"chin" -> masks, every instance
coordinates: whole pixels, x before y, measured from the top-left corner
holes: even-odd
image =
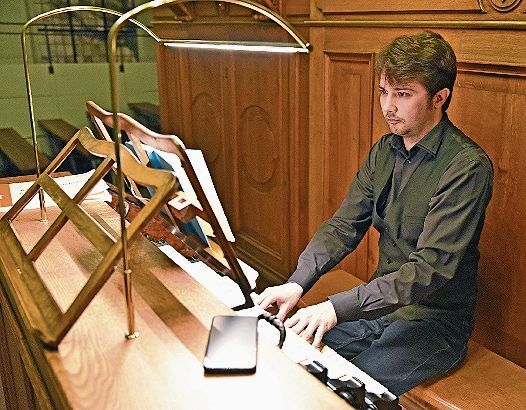
[[[395,126],[391,126],[389,127],[392,133],[395,134],[402,136],[408,131],[404,129]]]

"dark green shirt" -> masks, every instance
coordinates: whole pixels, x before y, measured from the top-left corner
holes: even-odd
[[[483,150],[456,128],[445,115],[441,122],[407,153],[400,135],[388,134],[375,143],[352,183],[345,199],[333,217],[323,223],[300,256],[297,269],[288,280],[299,284],[306,291],[321,277],[355,249],[372,224],[379,232],[379,264],[369,283],[330,297],[339,322],[361,319],[374,319],[388,314],[393,319],[400,318],[413,319],[433,317],[472,322],[475,304],[477,267],[479,258],[478,245],[486,208],[491,196],[493,173],[491,162]]]

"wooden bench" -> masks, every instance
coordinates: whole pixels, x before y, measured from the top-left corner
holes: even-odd
[[[156,132],[161,132],[160,121],[160,110],[159,105],[147,102],[138,102],[134,103],[129,103],[128,106],[132,111],[136,120],[150,129]]]
[[[79,129],[79,128],[62,119],[44,119],[36,121],[44,133],[49,141],[53,156],[56,156],[65,145]],[[78,147],[66,160],[63,165],[58,169],[68,171],[74,174],[86,172],[96,167],[96,164],[92,164],[93,158],[83,147]]]
[[[34,174],[36,170],[35,158],[33,145],[29,142],[13,128],[2,128],[0,131],[0,153],[2,165],[0,167],[1,177],[10,177],[22,175]],[[39,163],[41,170],[48,166],[51,160],[49,157],[44,154],[40,153],[39,159]]]
[[[468,356],[461,366],[446,376],[416,387],[400,397],[400,404],[407,409],[431,409],[444,410],[475,409],[479,410],[494,409],[526,409],[526,370],[514,363],[471,340],[468,346]],[[310,291],[303,296],[300,301],[300,307],[315,304],[327,300],[327,296],[347,290],[364,282],[343,270],[335,270],[323,276]]]

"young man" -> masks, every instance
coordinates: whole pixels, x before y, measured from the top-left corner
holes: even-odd
[[[319,278],[354,250],[372,224],[380,232],[378,268],[367,284],[329,297],[329,301],[301,309],[284,324],[317,346],[322,341],[398,395],[429,379],[446,373],[461,363],[465,355],[473,323],[479,253],[477,249],[486,207],[491,197],[493,172],[491,163],[484,151],[451,123],[446,114],[456,77],[456,57],[451,47],[438,33],[424,32],[416,35],[398,37],[380,52],[377,63],[381,109],[391,132],[375,143],[352,183],[345,199],[332,218],[323,223],[299,258],[298,267],[286,284],[268,288],[254,299],[264,308],[275,302],[279,308],[278,316],[282,319]]]

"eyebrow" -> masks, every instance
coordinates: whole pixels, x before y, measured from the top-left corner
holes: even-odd
[[[406,85],[408,86],[392,86],[393,90],[397,91],[404,90],[415,91],[415,88],[411,87],[413,86]],[[379,89],[384,89],[386,88],[380,85],[379,84]]]

